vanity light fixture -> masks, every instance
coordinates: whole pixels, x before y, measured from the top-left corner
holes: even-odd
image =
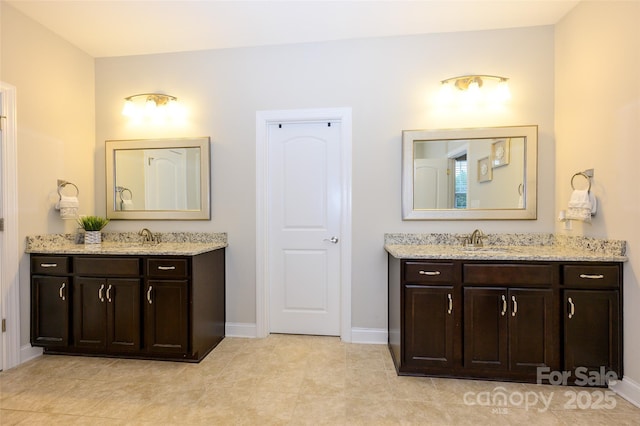
[[[489,75],[464,75],[446,79],[441,81],[441,96],[444,102],[451,102],[456,95],[460,96],[465,103],[476,103],[484,98],[488,101],[496,103],[502,103],[512,98],[508,86],[508,78],[499,76]],[[487,92],[486,88],[481,90],[487,81],[495,82],[493,89]]]
[[[125,103],[122,112],[123,115],[132,119],[139,119],[143,117],[153,119],[170,119],[174,118],[180,114],[180,109],[176,97],[169,95],[157,93],[143,93],[129,96],[125,98]]]

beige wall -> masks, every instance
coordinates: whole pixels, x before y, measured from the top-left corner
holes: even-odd
[[[595,170],[592,189],[599,201],[599,210],[590,225],[574,226],[572,231],[564,231],[560,224],[556,224],[557,231],[572,234],[626,240],[629,261],[624,268],[624,360],[625,376],[640,384],[640,309],[640,247],[640,198],[639,194],[640,170],[638,163],[640,156],[640,2],[634,1],[621,2],[613,1],[602,2],[582,1],[556,28],[556,198],[557,210],[565,208],[571,192],[570,179],[575,172],[591,168]]]
[[[486,232],[551,232],[554,225],[554,202],[553,27],[536,27],[521,29],[387,38],[100,59],[96,60],[96,144],[98,153],[102,152],[105,140],[114,139],[206,135],[212,137],[212,220],[208,222],[117,222],[109,225],[111,230],[140,229],[144,224],[154,230],[196,230],[229,232],[229,245],[227,263],[227,321],[234,323],[255,323],[255,177],[255,117],[258,110],[333,107],[351,107],[353,111],[353,197],[352,322],[354,327],[386,330],[387,314],[386,304],[387,270],[382,236],[386,232],[470,232],[479,226]],[[402,222],[401,217],[401,130],[411,129],[519,125],[539,124],[541,169],[539,197],[539,219],[535,221],[468,222],[444,221]],[[465,73],[497,74],[510,77],[513,99],[508,109],[498,111],[454,112],[440,109],[434,102],[442,79]],[[150,91],[161,91],[178,97],[190,111],[188,123],[181,127],[136,127],[128,124],[120,113],[124,96]],[[96,211],[105,211],[104,170],[101,157],[96,165]]]
[[[19,231],[20,242],[28,235],[74,231],[76,227],[74,221],[62,221],[53,206],[58,199],[57,191],[57,179],[64,179],[76,183],[80,192],[81,213],[94,213],[94,187],[95,118],[94,105],[94,59],[21,14],[4,2],[0,2],[0,81],[16,87],[17,116]],[[28,256],[23,254],[20,267],[21,329],[21,345],[29,345],[29,273]],[[24,252],[24,244],[18,248]]]

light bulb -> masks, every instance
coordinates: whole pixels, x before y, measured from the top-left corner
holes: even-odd
[[[465,103],[470,104],[474,104],[479,102],[481,97],[480,88],[478,82],[474,81],[469,84],[469,85],[466,91],[464,91],[464,99]]]
[[[452,86],[449,82],[445,82],[441,84],[441,86],[439,95],[440,101],[441,103],[447,105],[452,103],[454,99],[454,91]]]
[[[145,114],[149,115],[153,115],[157,105],[156,106],[156,102],[152,99],[147,99],[146,103],[145,104]]]
[[[498,84],[495,90],[495,97],[496,101],[500,102],[504,102],[510,99],[511,99],[511,95],[508,84],[507,80],[501,80]]]
[[[127,117],[131,117],[135,115],[135,106],[132,100],[131,101],[130,99],[125,101],[125,103],[123,107],[122,114],[123,115]]]
[[[176,100],[172,99],[166,104],[165,108],[167,109],[167,112],[170,117],[174,116],[177,112],[179,108],[179,106]]]

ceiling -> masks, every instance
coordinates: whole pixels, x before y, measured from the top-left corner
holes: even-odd
[[[107,57],[254,46],[431,33],[524,27],[555,24],[580,1],[578,0],[420,0],[408,1],[398,0],[376,1],[367,0],[345,1],[332,0],[318,1],[301,0],[285,1],[150,0],[43,0],[3,0],[94,57]]]

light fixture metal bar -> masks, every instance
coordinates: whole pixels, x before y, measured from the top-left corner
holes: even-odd
[[[493,79],[501,81],[507,81],[510,79],[509,78],[501,76],[493,75],[472,74],[468,75],[464,75],[448,78],[440,82],[443,84],[453,81],[462,80],[472,80],[476,78],[482,78]]]
[[[137,94],[125,97],[125,101],[133,101],[134,98],[145,97],[147,101],[152,100],[158,105],[163,105],[171,101],[177,101],[177,97],[170,95],[158,93],[140,93],[142,94]]]

